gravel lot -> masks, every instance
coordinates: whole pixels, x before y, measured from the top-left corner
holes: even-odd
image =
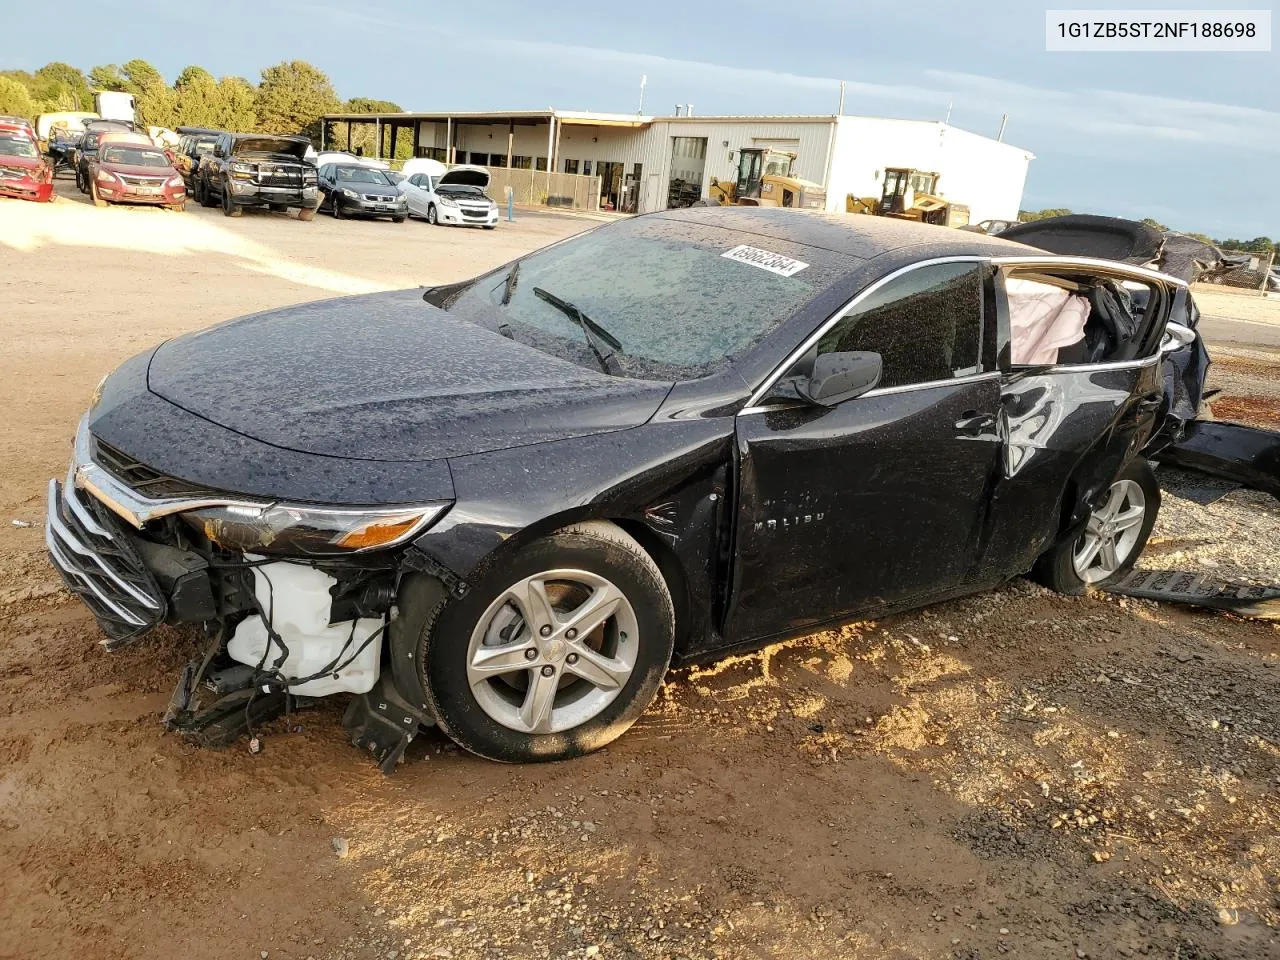
[[[0,957],[207,958],[764,958],[1280,958],[1280,629],[1271,624],[1103,595],[1065,599],[1026,582],[905,616],[823,632],[703,668],[676,671],[647,717],[608,750],[568,764],[508,768],[458,753],[442,736],[423,735],[390,779],[343,741],[338,703],[272,726],[263,753],[200,751],[163,732],[158,720],[192,639],[176,631],[108,656],[86,611],[63,592],[41,552],[44,484],[64,471],[73,426],[101,375],[156,340],[258,309],[327,296],[459,279],[592,223],[527,214],[493,232],[247,214],[233,223],[213,211],[95,210],[63,187],[64,198],[50,206],[0,201],[0,389],[6,414],[0,426],[0,767]],[[1202,507],[1204,482],[1164,471],[1165,506],[1145,563],[1280,583],[1280,502],[1235,490]],[[1274,398],[1279,366],[1266,351],[1214,366],[1227,397]]]

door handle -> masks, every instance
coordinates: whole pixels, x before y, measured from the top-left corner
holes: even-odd
[[[963,413],[962,418],[955,423],[955,428],[963,434],[974,437],[980,436],[989,429],[995,427],[997,417],[993,414],[980,414],[976,411],[970,410]]]

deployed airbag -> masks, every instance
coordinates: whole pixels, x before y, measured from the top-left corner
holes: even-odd
[[[1042,365],[1056,363],[1059,349],[1081,341],[1084,336],[1084,328],[1090,313],[1090,304],[1086,298],[1053,285],[1025,279],[1011,278],[1006,281],[1011,331],[1011,360],[1014,365]]]

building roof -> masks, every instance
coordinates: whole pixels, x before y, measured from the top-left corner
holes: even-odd
[[[752,123],[830,124],[843,120],[890,120],[896,123],[916,125],[928,125],[1001,144],[1016,150],[1023,150],[1012,144],[956,127],[943,121],[850,115],[716,115],[672,116],[591,112],[549,108],[544,110],[368,113],[338,113],[323,115],[322,120],[333,122],[374,123],[405,125],[417,122],[442,122],[491,124],[510,123],[523,126],[545,123],[552,118],[565,125],[604,126],[642,129],[659,122],[679,124]],[[1028,159],[1034,159],[1034,155],[1024,150]]]

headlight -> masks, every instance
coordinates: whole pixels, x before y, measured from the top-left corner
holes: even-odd
[[[222,547],[236,551],[299,555],[322,555],[386,548],[406,541],[439,517],[448,507],[449,503],[433,503],[406,507],[376,508],[321,508],[274,504],[259,507],[246,505],[209,507],[180,514],[183,520]]]
[[[115,178],[114,175],[106,171],[99,171],[96,176],[96,180],[99,182],[105,182],[107,183],[114,182]]]
[[[341,188],[342,195],[348,198],[352,199],[356,199],[359,195],[355,192],[347,188]]]
[[[184,182],[181,176],[175,175],[168,180],[166,185],[170,187],[180,187],[184,186]]]
[[[237,173],[242,173],[251,174],[254,172],[251,164],[243,162],[233,162],[231,165],[232,172]]]
[[[439,195],[438,199],[441,204],[445,206],[452,206],[454,207],[459,206],[457,200],[447,196]]]

